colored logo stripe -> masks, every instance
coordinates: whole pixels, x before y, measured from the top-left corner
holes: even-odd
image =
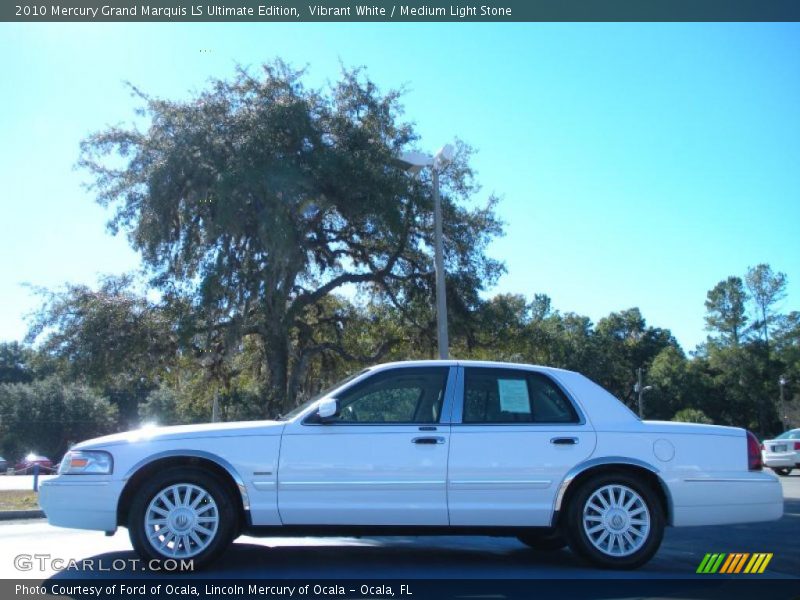
[[[761,553],[755,554],[743,572],[747,573],[763,573],[771,559],[773,555],[772,553]]]
[[[741,573],[750,574],[757,574],[764,573],[767,566],[773,557],[773,553],[733,553],[729,554],[725,553],[707,553],[698,567],[696,572],[700,574],[737,574]]]
[[[726,555],[725,553],[716,553],[712,554],[706,554],[696,572],[698,573],[711,574],[716,573]]]
[[[720,571],[722,573],[730,574],[739,572],[747,559],[750,556],[749,553],[736,553],[729,555],[729,559]]]

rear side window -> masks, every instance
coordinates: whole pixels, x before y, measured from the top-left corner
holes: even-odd
[[[575,423],[579,421],[577,413],[569,400],[557,385],[545,375],[540,373],[511,370],[479,368],[465,368],[465,375],[463,423]]]

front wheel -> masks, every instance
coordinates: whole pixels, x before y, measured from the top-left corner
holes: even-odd
[[[638,479],[623,473],[615,474],[595,475],[581,485],[569,503],[566,514],[566,531],[570,547],[578,555],[600,567],[619,569],[632,569],[645,564],[657,552],[663,537],[665,519],[659,499],[654,491]]]
[[[777,475],[782,476],[789,476],[791,473],[793,469],[789,467],[781,467],[779,468],[772,468],[772,469]]]
[[[147,481],[131,504],[128,521],[129,536],[135,551],[145,560],[185,559],[193,561],[194,568],[204,567],[225,550],[234,538],[237,512],[229,493],[214,476],[200,469],[181,467],[169,469]]]

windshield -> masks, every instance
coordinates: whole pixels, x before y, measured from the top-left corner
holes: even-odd
[[[800,430],[791,430],[783,433],[774,439],[800,439]]]
[[[280,415],[277,419],[279,421],[285,421],[293,418],[307,409],[312,404],[336,389],[351,381],[362,374],[370,370],[368,369],[363,369],[363,370],[353,373],[321,391],[311,398],[284,415]]]

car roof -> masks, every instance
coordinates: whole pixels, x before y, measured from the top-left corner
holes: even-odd
[[[572,373],[574,371],[553,367],[524,363],[495,361],[440,359],[430,359],[428,360],[420,360],[398,361],[377,364],[370,367],[371,370],[398,367],[451,366],[468,366],[502,368],[535,369],[541,371],[546,371]]]

